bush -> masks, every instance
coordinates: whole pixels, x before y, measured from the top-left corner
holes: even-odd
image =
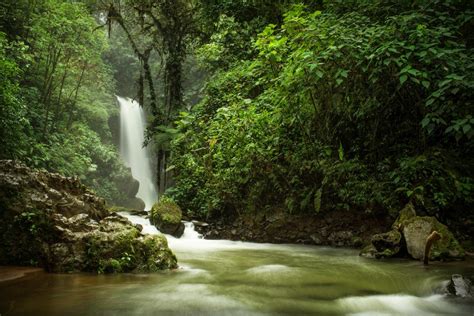
[[[169,192],[186,211],[201,217],[271,208],[284,208],[289,212],[311,213],[336,209],[356,210],[389,214],[411,200],[421,205],[431,214],[446,214],[455,205],[466,211],[472,206],[472,167],[463,173],[463,165],[472,166],[473,148],[473,53],[465,29],[474,18],[472,12],[450,2],[430,1],[413,4],[395,2],[391,5],[362,0],[350,13],[343,2],[325,3],[327,10],[310,12],[302,5],[293,6],[285,15],[282,25],[267,25],[254,42],[257,58],[233,63],[228,70],[217,72],[207,85],[204,100],[190,113],[182,114],[177,124],[180,134],[173,142],[173,162],[177,186]]]

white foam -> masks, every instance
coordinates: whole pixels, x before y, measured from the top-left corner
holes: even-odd
[[[274,273],[287,272],[291,270],[292,269],[288,266],[279,264],[271,264],[267,265],[263,265],[247,269],[247,272],[256,274],[267,273]]]
[[[337,302],[343,310],[349,315],[415,315],[419,316],[426,315],[444,315],[461,313],[456,305],[452,304],[441,295],[435,295],[424,297],[419,297],[410,295],[398,294],[392,295],[379,295],[365,296],[349,297],[337,300]]]

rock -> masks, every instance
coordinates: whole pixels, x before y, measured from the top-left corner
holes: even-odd
[[[151,210],[150,220],[151,224],[155,225],[159,231],[163,233],[172,235],[176,237],[181,237],[184,232],[184,223],[181,222],[182,216],[182,212],[179,206],[175,202],[168,198],[164,197],[160,199],[160,201],[154,204]]]
[[[134,198],[129,198],[125,200],[123,200],[120,204],[120,206],[130,209],[142,211],[145,209],[145,202],[139,198],[137,197],[132,197]]]
[[[377,251],[373,245],[371,244],[369,245],[368,245],[362,249],[359,255],[363,257],[371,259],[376,258],[376,255]]]
[[[413,259],[423,259],[427,238],[434,230],[441,234],[441,239],[434,242],[430,254],[430,260],[439,260],[460,259],[464,259],[464,251],[447,227],[439,222],[435,217],[418,217],[412,204],[408,203],[400,212],[398,217],[392,226],[392,230],[385,233],[373,235],[371,241],[371,248],[369,256],[373,255],[376,258],[382,258],[406,255],[406,251]],[[365,248],[360,254],[363,255],[367,252]]]
[[[458,274],[453,274],[450,281],[449,282],[446,289],[448,294],[459,297],[465,298],[472,297],[473,292],[472,283],[470,280]]]
[[[125,218],[118,215],[107,217],[98,222],[90,223],[89,229],[83,225],[91,220],[83,217],[81,222],[76,221],[72,222],[67,219],[56,218],[56,227],[68,227],[58,232],[59,242],[52,244],[45,244],[43,250],[46,261],[47,271],[56,272],[87,271],[95,271],[103,273],[137,271],[142,272],[152,272],[164,269],[177,268],[176,258],[167,245],[166,239],[163,235],[142,236],[139,229]],[[97,229],[91,229],[94,225]]]
[[[343,247],[343,246],[347,246],[352,244],[353,233],[350,231],[335,231],[337,232],[333,232],[329,235],[328,240],[332,246]]]
[[[65,177],[58,174],[36,171],[29,168],[22,164],[9,160],[0,160],[0,206],[12,213],[19,214],[32,210],[43,210],[49,213],[58,213],[70,217],[78,214],[85,213],[96,220],[106,217],[109,213],[105,206],[105,201],[97,196],[83,185],[77,178],[71,177]]]
[[[441,234],[441,239],[435,242],[430,253],[430,260],[453,259],[463,259],[465,255],[464,251],[447,227],[439,222],[435,217],[423,217],[415,216],[403,222],[403,234],[406,241],[407,250],[410,256],[415,259],[422,259],[424,255],[426,240],[430,233],[435,230]]]
[[[201,221],[193,220],[192,223],[193,223],[195,227],[208,227],[209,225],[210,224]]]
[[[400,252],[402,236],[400,232],[396,230],[392,230],[386,233],[376,234],[372,236],[371,242],[374,247],[376,251],[374,254],[376,258],[389,257],[394,257]]]
[[[131,176],[131,171],[127,172],[129,173],[123,175],[121,178],[117,179],[116,180],[117,187],[121,193],[123,193],[126,197],[130,198],[134,198],[136,195],[139,189],[140,184],[138,180],[137,180]]]
[[[142,210],[133,209],[121,206],[113,206],[108,208],[110,213],[116,212],[115,213],[125,212],[130,214],[133,215],[145,217],[150,213],[148,211]]]
[[[316,234],[311,234],[310,236],[311,240],[315,243],[313,244],[320,245],[322,244],[321,238]]]
[[[403,228],[403,223],[408,220],[416,216],[416,212],[414,207],[412,203],[411,202],[406,204],[404,208],[400,211],[398,216],[392,226],[392,229],[397,230],[402,230]]]
[[[125,218],[115,213],[111,214],[105,207],[103,200],[97,197],[76,179],[29,169],[23,165],[10,161],[0,161],[0,265],[38,265],[51,272],[69,272],[84,271],[105,272],[152,271],[177,267],[176,257],[167,246],[166,238],[160,235],[143,237],[138,228]]]
[[[128,212],[132,215],[140,216],[143,217],[147,217],[149,214],[150,213],[144,210],[131,210]]]
[[[351,242],[350,246],[353,247],[359,248],[363,246],[364,242],[363,242],[362,238],[361,238],[357,236],[353,236],[351,240]]]

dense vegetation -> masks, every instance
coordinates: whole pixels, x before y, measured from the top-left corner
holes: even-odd
[[[158,169],[173,173],[175,185],[166,192],[190,216],[207,218],[278,209],[291,214],[311,214],[336,210],[345,210],[392,216],[410,200],[425,214],[437,216],[440,220],[472,217],[474,189],[473,158],[474,116],[473,112],[474,62],[472,33],[474,12],[470,1],[460,0],[380,1],[374,0],[334,1],[163,0],[39,1],[3,1],[0,7],[0,116],[0,158],[20,159],[29,165],[80,177],[100,194],[112,201],[121,198],[116,185],[129,174],[119,161],[107,120],[117,113],[113,93],[136,97],[149,113],[147,140],[156,152]]]
[[[472,39],[473,12],[466,1],[419,1],[413,4],[409,1],[350,1],[328,1],[315,10],[299,3],[282,11],[283,18],[258,29],[262,16],[243,18],[238,11],[220,15],[215,31],[197,53],[203,65],[215,73],[207,83],[203,101],[190,112],[182,113],[177,125],[182,134],[173,143],[174,164],[177,184],[170,192],[180,205],[200,216],[238,213],[280,208],[292,213],[310,213],[340,209],[381,214],[394,214],[408,201],[414,202],[420,210],[443,219],[450,216],[470,215],[473,204],[473,105],[474,65]]]
[[[122,198],[116,184],[131,176],[119,160],[116,148],[112,144],[112,137],[108,124],[108,117],[118,111],[114,99],[114,84],[111,67],[104,62],[103,56],[108,50],[107,37],[103,30],[97,29],[97,22],[83,3],[54,0],[34,2],[26,1],[3,1],[0,7],[1,24],[0,29],[0,117],[0,159],[19,159],[34,167],[43,168],[70,176],[77,176],[110,201]]]

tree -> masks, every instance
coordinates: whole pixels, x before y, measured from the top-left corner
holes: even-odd
[[[153,123],[148,129],[148,139],[160,132],[160,127],[167,126],[172,123],[174,113],[183,107],[182,75],[183,65],[187,51],[187,47],[191,34],[194,30],[194,19],[195,5],[193,0],[165,0],[155,1],[147,0],[138,2],[134,1],[112,1],[104,3],[104,8],[107,13],[107,24],[110,32],[113,23],[117,23],[124,31],[134,51],[142,65],[142,72],[138,81],[138,91],[140,103],[144,105],[144,83],[147,83],[150,102],[148,106],[153,116]],[[159,57],[164,70],[161,76],[163,84],[162,100],[161,107],[158,103],[154,80],[155,76],[152,72],[150,59],[154,53]],[[158,173],[160,180],[160,192],[166,188],[165,172],[168,156],[167,150],[159,147],[158,158]]]

